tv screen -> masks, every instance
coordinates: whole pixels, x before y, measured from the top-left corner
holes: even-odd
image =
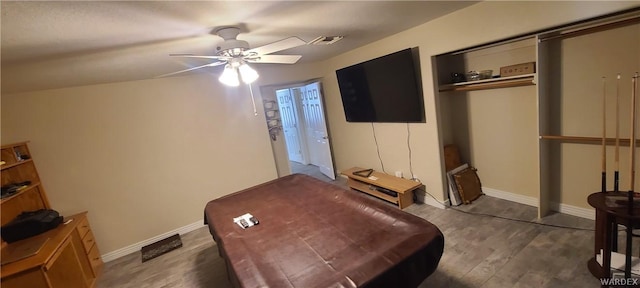
[[[400,122],[405,123],[425,122],[423,98],[415,62],[419,61],[410,48],[338,70],[336,73],[347,122]]]

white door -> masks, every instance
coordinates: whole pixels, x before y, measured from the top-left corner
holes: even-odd
[[[285,140],[289,157],[289,160],[302,163],[303,161],[300,139],[295,108],[295,104],[289,89],[276,90],[277,101],[279,106]]]
[[[296,87],[290,88],[290,92],[292,97],[293,105],[295,105],[296,117],[296,121],[298,124],[298,130],[299,140],[302,156],[302,163],[306,165],[308,164],[319,165],[309,156],[312,155],[309,146],[309,142],[313,140],[308,137],[308,124],[306,120],[306,116],[305,107],[303,103],[305,103],[305,87],[303,86]]]
[[[333,166],[332,156],[325,118],[320,84],[318,81],[305,86],[304,100],[302,104],[305,118],[305,123],[308,139],[310,162],[319,167],[321,173],[335,180],[335,172]]]
[[[302,108],[304,121],[300,121],[304,124],[304,135],[307,143],[308,157],[310,163],[316,166],[320,167],[321,162],[320,157],[321,152],[320,151],[321,146],[317,139],[317,137],[315,136],[318,124],[318,116],[316,112],[317,109],[312,102],[312,91],[306,89],[306,85],[295,89],[302,91],[302,97],[299,97]]]

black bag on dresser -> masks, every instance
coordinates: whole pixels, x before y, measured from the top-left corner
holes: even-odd
[[[57,211],[49,209],[39,209],[41,210],[23,212],[10,222],[0,228],[0,232],[2,239],[8,243],[10,243],[34,236],[38,235],[47,231],[55,228],[62,223],[63,218]]]

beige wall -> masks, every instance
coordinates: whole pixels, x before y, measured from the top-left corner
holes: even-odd
[[[200,75],[91,86],[6,95],[2,95],[2,143],[28,140],[43,182],[53,207],[65,215],[87,210],[102,253],[106,253],[201,220],[204,207],[207,201],[277,177],[263,117],[253,115],[248,90],[224,88],[208,75]]]
[[[602,77],[606,77],[607,101],[606,105],[607,121],[606,129],[608,137],[615,137],[615,114],[616,76],[619,72],[623,76],[619,83],[620,123],[620,138],[630,138],[630,122],[631,76],[640,70],[640,24],[562,40],[559,48],[561,60],[559,69],[563,80],[557,91],[561,92],[551,97],[558,97],[559,113],[556,117],[561,119],[558,130],[564,135],[602,137],[602,95],[603,86]],[[600,190],[601,180],[601,145],[565,143],[560,146],[560,160],[557,164],[561,167],[561,183],[556,183],[555,201],[576,206],[589,207],[585,199],[589,194]],[[629,164],[630,154],[628,148],[624,147],[620,150],[620,188],[628,191],[630,179]],[[613,189],[614,148],[609,146],[607,160],[609,189]],[[636,171],[635,182],[639,183],[640,178]],[[638,163],[638,151],[636,151],[636,163]],[[636,138],[640,135],[637,131]]]
[[[526,86],[516,88],[475,91],[467,94],[468,102],[469,144],[471,148],[470,163],[478,169],[478,174],[481,179],[483,187],[537,198],[539,193],[538,166],[537,101],[536,86]]]
[[[30,92],[2,95],[2,144],[30,140],[30,146],[44,185],[53,207],[65,215],[87,210],[102,253],[105,254],[201,220],[204,206],[208,201],[244,188],[273,179],[278,175],[263,113],[260,86],[300,79],[311,79],[315,73],[312,64],[291,66],[257,66],[261,76],[253,86],[259,115],[254,116],[249,89],[245,86],[234,88],[222,86],[216,78],[208,74]]]

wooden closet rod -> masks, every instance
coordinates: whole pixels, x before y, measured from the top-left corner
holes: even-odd
[[[594,137],[572,136],[548,135],[542,135],[538,138],[545,140],[558,140],[568,142],[573,142],[589,144],[602,144],[602,137]],[[606,138],[606,145],[615,145],[616,138]],[[619,139],[620,145],[629,145],[629,139],[624,139]],[[636,145],[640,146],[640,140],[636,139]]]
[[[563,33],[560,31],[558,32],[562,34],[551,35],[546,37],[540,37],[539,41],[545,41],[557,39],[563,39],[580,36],[584,35],[608,30],[622,27],[636,24],[640,22],[640,16],[635,16],[632,18],[626,19],[608,23],[589,27],[581,28],[576,28],[576,30],[570,31]]]

